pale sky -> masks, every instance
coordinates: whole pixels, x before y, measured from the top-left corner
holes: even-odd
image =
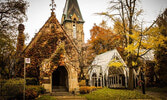
[[[51,0],[26,0],[28,1],[30,6],[29,6],[27,14],[28,15],[28,19],[27,22],[24,23],[25,27],[25,33],[28,33],[30,37],[27,43],[29,43],[34,36],[45,23],[51,15],[51,11],[50,9],[51,7],[49,6],[51,2]],[[104,18],[104,20],[107,18],[100,16],[96,15],[93,13],[104,12],[109,6],[109,1],[111,0],[78,0],[79,5],[82,16],[85,22],[84,25],[85,41],[87,41],[90,37],[90,32],[89,32],[92,28],[95,22],[98,25]],[[166,7],[167,9],[167,0],[141,0],[141,8],[144,10],[143,17],[144,20],[148,26],[156,19],[158,15],[163,12]],[[55,0],[56,6],[57,4],[55,12],[57,18],[61,23],[61,19],[66,0]]]

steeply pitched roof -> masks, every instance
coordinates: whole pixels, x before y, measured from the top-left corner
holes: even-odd
[[[66,0],[66,1],[63,13],[64,19],[64,21],[68,20],[72,20],[71,19],[70,17],[75,13],[78,18],[80,22],[84,22],[83,17],[82,19],[82,14],[81,14],[79,6],[77,0]]]
[[[115,56],[119,58],[120,61],[121,59],[121,61],[125,67],[126,65],[123,60],[118,51],[116,50],[118,49],[113,49],[115,50],[108,51],[99,55],[97,55],[92,63],[92,65],[97,65],[104,66],[108,66],[109,62],[114,58],[112,57],[116,57]]]
[[[125,63],[117,50],[118,49],[114,49],[110,51],[108,51],[106,52],[96,56],[91,65],[92,66],[94,67],[93,70],[96,69],[96,72],[99,73],[100,73],[100,70],[102,70],[103,73],[107,71],[109,67],[108,66],[109,62],[113,59],[115,58],[113,57],[118,57],[119,61],[123,64],[123,66],[127,67],[127,65]],[[100,68],[101,66],[101,69]]]
[[[49,26],[51,21],[52,23],[53,21],[57,24],[55,25],[59,25],[60,26],[58,21],[54,14],[55,13],[51,13],[51,15],[47,21],[45,23],[35,35],[33,39],[32,37],[32,39],[28,45],[24,50],[23,52],[27,52],[26,51],[30,49],[28,48],[31,48],[37,41],[41,36],[43,34],[44,34],[44,32],[43,32],[41,31],[46,30],[46,26],[48,30],[50,30]],[[47,33],[48,35],[48,32],[45,32],[46,35]],[[59,28],[60,28],[60,27],[59,26]]]
[[[55,15],[54,12],[52,12],[50,17],[49,18],[41,28],[37,34],[36,32],[36,34],[29,44],[28,45],[24,50],[23,53],[27,52],[30,48],[32,48],[35,43],[41,38],[41,36],[45,34],[45,35],[51,33],[52,33],[51,27],[52,25],[50,24],[53,24],[55,29],[56,29],[56,33],[61,34],[62,34],[62,36],[66,37],[72,44],[76,50],[76,47],[72,40],[70,38],[67,34],[64,29],[60,24]]]

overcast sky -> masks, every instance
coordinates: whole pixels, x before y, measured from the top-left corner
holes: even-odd
[[[27,16],[28,14],[28,21],[24,23],[25,25],[25,33],[28,33],[30,37],[28,42],[27,43],[31,40],[32,37],[34,37],[34,34],[38,32],[40,28],[41,28],[51,15],[51,12],[49,4],[51,3],[51,0],[26,0],[28,1],[30,6],[28,9]],[[97,26],[103,19],[105,20],[106,18],[104,17],[95,15],[94,13],[96,13],[104,11],[109,7],[109,1],[111,0],[78,0],[79,5],[82,16],[85,22],[84,25],[85,41],[87,41],[90,37],[90,33],[89,31],[96,22]],[[167,9],[167,0],[141,0],[141,8],[144,10],[143,17],[144,20],[148,26],[156,19],[158,15],[163,12],[166,7]],[[55,0],[56,6],[57,4],[56,9],[55,11],[57,19],[61,22],[61,19],[66,0]]]

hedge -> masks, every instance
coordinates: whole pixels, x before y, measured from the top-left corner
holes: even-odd
[[[95,86],[81,86],[80,89],[80,93],[83,94],[89,93],[97,89],[96,88]]]
[[[14,99],[18,100],[22,100],[23,98],[24,81],[24,80],[25,79],[8,79],[10,80],[6,80],[0,81],[0,98],[2,98],[2,100],[4,99],[7,100],[5,99],[10,100],[8,99],[12,100]],[[28,86],[26,86],[26,92],[25,90],[26,96],[26,100],[35,99],[37,97],[38,97],[39,94],[41,94],[45,93],[46,90],[41,86],[35,85],[34,86],[30,85]]]
[[[38,86],[34,85],[36,86],[26,86],[26,100],[34,99],[38,97],[40,94],[44,94],[46,91],[42,86]]]
[[[2,96],[2,98],[7,99],[22,99],[23,93],[24,84],[24,80],[22,79],[8,79],[10,80],[6,80],[2,82],[3,81],[0,82],[1,88],[0,89],[1,93],[0,96]]]

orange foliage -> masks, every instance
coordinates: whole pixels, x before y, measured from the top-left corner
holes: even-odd
[[[81,86],[79,89],[81,94],[84,94],[89,93],[96,90],[96,87],[94,86]]]
[[[59,39],[61,38],[60,33],[56,33],[59,35],[51,34],[46,34],[48,35],[43,34],[32,47],[32,48],[29,49],[27,53],[26,51],[26,57],[32,58],[31,59],[31,64],[27,66],[26,71],[27,69],[27,76],[30,77],[35,77],[39,78],[41,64],[44,59],[48,59],[51,55],[57,48],[58,42]]]
[[[105,52],[120,46],[120,42],[122,39],[121,35],[117,34],[114,34],[110,27],[107,27],[106,23],[104,20],[99,26],[95,25],[93,27],[90,31],[91,35],[91,39],[88,42],[89,46],[90,44],[89,50],[93,50],[93,52],[97,55]]]

